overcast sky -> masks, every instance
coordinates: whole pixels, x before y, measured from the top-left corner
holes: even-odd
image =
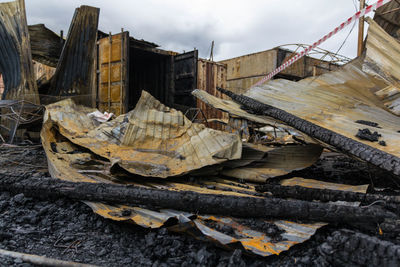
[[[358,0],[239,0],[199,0],[195,1],[185,0],[96,0],[66,0],[62,1],[48,0],[26,0],[28,24],[44,23],[48,27],[57,33],[63,29],[66,35],[75,8],[81,5],[89,5],[101,8],[99,29],[105,32],[119,32],[122,27],[130,32],[133,37],[157,43],[163,49],[179,52],[192,50],[195,46],[199,51],[200,56],[208,58],[212,40],[215,40],[214,60],[220,60],[269,49],[283,44],[298,43],[311,44],[333,29],[346,19],[355,13],[355,5],[359,5]],[[358,28],[357,24],[340,53],[352,58],[356,56],[356,48]],[[320,47],[336,52],[352,27],[349,26]],[[366,2],[375,3],[371,0]]]

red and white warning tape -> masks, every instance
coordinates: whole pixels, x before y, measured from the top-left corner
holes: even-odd
[[[350,24],[354,21],[374,10],[387,3],[392,0],[379,0],[374,4],[370,5],[354,14],[354,15],[341,24],[332,31],[316,42],[311,45],[302,52],[297,54],[293,57],[284,63],[276,69],[263,78],[252,86],[253,87],[258,86],[269,80],[277,74],[285,69],[304,56],[313,49],[340,31],[345,27]]]

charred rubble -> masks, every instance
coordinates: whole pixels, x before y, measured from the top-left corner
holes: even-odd
[[[332,63],[333,68],[309,78],[286,74],[263,85],[237,90],[232,86],[241,79],[227,79],[227,65],[199,58],[197,50],[181,54],[160,49],[157,44],[134,38],[126,31],[109,35],[98,29],[99,8],[83,6],[76,9],[66,38],[53,32],[42,24],[27,26],[24,0],[0,4],[0,72],[4,80],[4,91],[1,95],[0,108],[0,261],[3,265],[24,266],[113,266],[130,265],[163,266],[309,266],[400,265],[400,169],[398,89],[400,74],[395,61],[400,49],[393,24],[386,22],[398,18],[400,4],[394,1],[377,9],[374,20],[368,19],[370,26],[364,54],[342,66]],[[278,55],[281,62],[286,54],[279,50]],[[328,62],[312,59],[322,66]],[[380,50],[391,51],[391,58]]]

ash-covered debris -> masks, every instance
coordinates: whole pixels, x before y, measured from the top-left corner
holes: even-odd
[[[363,140],[367,140],[373,142],[377,142],[378,140],[382,135],[377,132],[378,131],[371,132],[371,130],[367,128],[363,129],[359,129],[356,135],[356,137],[357,137]]]
[[[1,34],[19,44],[13,48],[6,37],[0,43],[5,48],[12,47],[10,57],[0,57],[0,70],[6,84],[0,111],[0,117],[10,119],[12,127],[2,119],[0,130],[0,249],[46,256],[55,259],[106,266],[136,265],[153,266],[262,266],[399,265],[400,241],[400,151],[394,146],[399,138],[400,92],[395,85],[400,78],[396,63],[379,49],[390,51],[395,59],[400,46],[386,30],[394,30],[371,20],[364,56],[319,76],[297,82],[279,79],[251,88],[243,95],[220,87],[228,84],[226,65],[198,59],[198,50],[182,54],[160,49],[153,43],[132,38],[127,31],[108,35],[98,30],[99,9],[87,6],[77,7],[66,41],[39,24],[28,32],[24,1],[0,4],[0,24],[6,26]],[[10,266],[29,266],[23,260],[0,256],[0,260]],[[17,143],[32,134],[37,142],[39,129],[41,144]],[[33,81],[32,54],[36,60],[37,82]],[[7,68],[10,62],[15,63],[19,72]],[[36,35],[32,39],[34,50],[30,49],[29,34]],[[12,109],[12,115],[4,114],[5,107]],[[143,55],[153,54],[151,64]],[[388,14],[379,9],[380,17]],[[362,129],[358,123],[372,128]]]

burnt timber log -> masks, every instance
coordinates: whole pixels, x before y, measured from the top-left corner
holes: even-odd
[[[356,232],[349,230],[343,229],[334,232],[327,239],[327,240],[318,247],[318,252],[326,262],[326,266],[399,266],[400,262],[400,246],[388,241],[387,241],[361,233]]]
[[[367,207],[363,208],[357,207],[296,200],[288,200],[276,198],[262,198],[215,194],[203,194],[190,191],[173,191],[140,187],[129,185],[124,185],[97,183],[77,183],[49,178],[38,179],[34,178],[4,176],[0,180],[0,190],[16,193],[22,193],[29,197],[50,198],[68,198],[76,200],[81,200],[134,205],[154,209],[167,208],[196,213],[209,214],[216,214],[222,216],[265,218],[277,218],[299,220],[330,222],[354,222],[379,223],[387,219],[398,219],[397,215],[378,207]]]
[[[242,105],[243,108],[255,114],[268,116],[284,123],[328,145],[333,147],[340,152],[356,157],[383,169],[391,172],[396,175],[400,175],[400,158],[357,141],[317,125],[287,112],[283,110],[261,102],[243,95],[239,95],[225,89],[217,87],[218,90],[231,98],[236,102]]]
[[[0,73],[2,74],[5,88],[2,97],[3,100],[16,99],[23,99],[39,105],[39,99],[32,61],[30,42],[27,23],[24,0],[18,0],[12,2],[0,3]]]
[[[365,204],[370,204],[376,202],[384,203],[385,206],[392,204],[396,205],[400,205],[400,196],[396,196],[376,194],[368,194],[356,192],[325,189],[308,188],[300,186],[285,186],[274,184],[267,184],[256,186],[257,192],[270,192],[273,196],[281,198],[291,198],[309,201],[318,200],[324,202],[344,201],[349,202],[361,202]]]
[[[28,25],[32,55],[33,59],[41,63],[52,67],[56,67],[61,53],[64,42],[62,38],[49,29],[43,24],[38,24],[34,25]]]

